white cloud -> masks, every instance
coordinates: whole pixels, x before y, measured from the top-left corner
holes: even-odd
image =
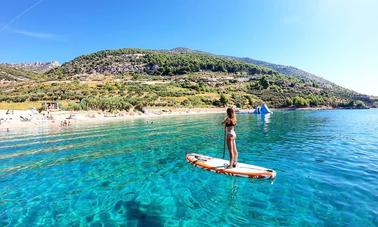
[[[46,39],[50,39],[57,40],[58,38],[55,34],[40,32],[28,31],[24,30],[12,29],[10,31],[13,33],[19,34],[25,36],[35,38]]]
[[[43,2],[43,0],[40,0],[36,2],[26,9],[14,17],[7,23],[1,27],[0,28],[0,32],[1,32],[9,28],[11,25],[22,17],[34,8]]]

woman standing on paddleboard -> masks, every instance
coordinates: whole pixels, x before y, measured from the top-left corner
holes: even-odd
[[[227,144],[229,152],[230,159],[230,163],[228,167],[229,168],[237,167],[236,166],[238,158],[238,152],[236,146],[236,141],[235,143],[236,137],[235,129],[236,123],[236,117],[235,110],[232,108],[227,108],[227,115],[223,122],[222,122],[225,126],[225,131]]]

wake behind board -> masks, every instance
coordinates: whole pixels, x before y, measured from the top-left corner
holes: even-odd
[[[276,174],[274,170],[248,164],[238,163],[235,168],[227,169],[227,167],[230,161],[226,160],[193,153],[186,155],[186,160],[190,163],[197,167],[210,171],[220,174],[224,174],[232,176],[246,177],[251,178],[264,178],[271,179],[275,178]]]

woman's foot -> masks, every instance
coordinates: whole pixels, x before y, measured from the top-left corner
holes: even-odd
[[[225,169],[232,169],[234,167],[232,165],[226,164],[224,165]]]
[[[235,160],[233,163],[233,167],[235,168],[237,164],[237,162]]]

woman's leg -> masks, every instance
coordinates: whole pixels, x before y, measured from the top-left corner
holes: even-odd
[[[232,164],[234,160],[233,149],[232,140],[231,136],[227,136],[227,144],[229,152],[229,154],[230,162],[229,167],[232,167]]]
[[[233,139],[232,144],[233,149],[231,150],[233,150],[234,162],[236,163],[238,160],[238,152],[236,146],[236,139]]]

